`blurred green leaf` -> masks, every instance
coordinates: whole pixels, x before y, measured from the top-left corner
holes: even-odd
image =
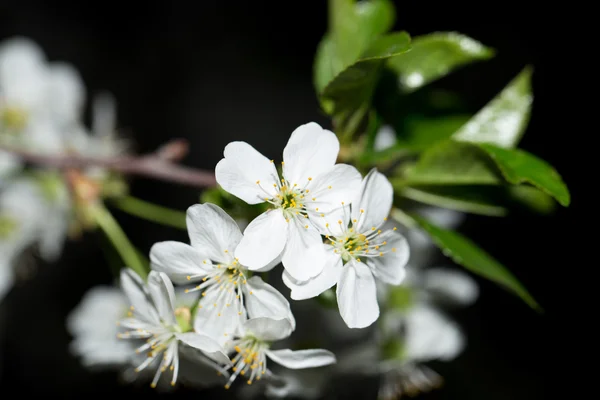
[[[404,310],[408,309],[414,302],[414,293],[409,287],[402,285],[398,286],[393,286],[389,288],[387,305],[393,309]]]
[[[459,130],[453,135],[453,139],[464,141],[480,143],[487,143],[506,148],[513,148],[518,144],[528,124],[533,100],[531,81],[532,68],[527,67],[515,78],[493,99]]]
[[[423,203],[449,209],[477,214],[492,216],[502,216],[506,215],[508,211],[506,207],[497,203],[500,198],[488,196],[484,191],[480,191],[478,187],[474,186],[435,186],[433,187],[421,187],[417,188],[409,187],[405,187],[401,188],[398,194],[406,198]]]
[[[413,215],[409,217],[428,233],[434,242],[442,251],[445,255],[449,257],[458,264],[466,268],[472,272],[499,284],[515,294],[525,301],[529,306],[538,311],[542,311],[541,307],[512,273],[469,239],[454,231],[443,229],[430,223],[426,219]],[[400,214],[397,219],[406,219],[408,215],[397,209],[392,210],[392,216],[396,218],[395,214]]]
[[[380,350],[382,359],[385,360],[404,360],[406,353],[406,347],[401,337],[392,337],[394,338],[387,339],[382,345]]]
[[[508,191],[509,197],[517,204],[522,206],[529,210],[542,214],[548,214],[552,212],[556,209],[556,203],[551,196],[540,190],[535,187],[527,186],[509,186]]]
[[[492,216],[504,216],[511,210],[519,208],[543,214],[547,214],[555,210],[556,202],[550,196],[536,188],[531,186],[493,185],[475,185],[437,186],[402,187],[396,192],[398,196],[430,205],[476,214]]]
[[[395,19],[395,12],[393,3],[388,0],[380,0],[362,1],[358,3],[354,0],[329,0],[329,29],[327,33],[319,44],[314,63],[314,82],[317,93],[321,93],[330,81],[345,68],[355,62],[363,52],[376,37],[388,31],[393,26]]]
[[[397,32],[378,37],[373,41],[360,58],[339,73],[326,85],[321,94],[323,99],[332,103],[332,107],[324,111],[332,114],[350,114],[362,106],[370,103],[381,69],[385,60],[403,53],[410,49],[410,36],[405,32]]]
[[[508,182],[516,185],[524,183],[528,183],[534,186],[552,196],[562,205],[566,207],[570,204],[570,195],[567,187],[558,173],[553,167],[543,160],[531,154],[519,149],[506,149],[486,144],[479,145],[491,158],[497,165],[505,178]]]
[[[491,58],[495,54],[492,49],[465,35],[455,32],[437,32],[413,38],[412,51],[401,56],[388,61],[388,66],[398,74],[399,85],[403,91],[414,90],[448,74],[455,69],[472,62]]]
[[[403,180],[392,180],[395,186],[416,185],[480,185],[499,184],[503,182],[501,175],[494,164],[481,149],[474,145],[467,143],[454,142],[449,140],[439,143],[426,151],[414,166],[407,171]]]
[[[330,308],[337,309],[338,307],[337,301],[336,288],[335,287],[329,289],[325,291],[315,298],[319,304],[320,304],[326,308]]]

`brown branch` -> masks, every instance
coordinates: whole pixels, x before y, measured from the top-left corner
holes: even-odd
[[[121,156],[109,158],[90,157],[75,154],[55,155],[50,155],[35,153],[7,146],[0,144],[0,150],[11,153],[21,158],[25,161],[33,164],[62,169],[81,168],[96,166],[125,174],[144,176],[175,183],[199,187],[210,187],[216,184],[214,173],[209,171],[186,167],[178,165],[173,162],[182,158],[187,152],[187,143],[182,140],[174,140],[161,147],[157,152],[139,156]]]

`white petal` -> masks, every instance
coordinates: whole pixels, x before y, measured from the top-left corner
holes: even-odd
[[[123,291],[127,297],[136,315],[137,315],[151,323],[160,323],[158,313],[153,304],[151,303],[148,292],[146,291],[144,283],[138,275],[129,268],[125,268],[121,270],[120,279],[120,284]]]
[[[266,352],[267,356],[277,363],[291,369],[299,369],[319,367],[333,364],[337,361],[335,355],[330,351],[322,349],[313,349],[293,351],[289,349],[284,349],[280,350],[271,350]]]
[[[8,292],[12,287],[14,279],[11,262],[9,262],[13,260],[5,260],[3,256],[0,260],[0,303],[4,296],[4,294]]]
[[[291,277],[287,271],[284,271],[282,278],[285,285],[291,289],[291,298],[294,300],[303,300],[317,296],[335,285],[339,279],[343,268],[341,256],[335,253],[333,247],[329,245],[325,245],[324,269],[319,275],[307,281],[302,282],[298,281]]]
[[[283,152],[283,161],[284,159],[283,172],[284,178],[293,184],[303,185],[308,182],[309,177],[314,179],[322,173],[326,172],[332,168],[336,161],[339,151],[339,141],[333,132],[323,129],[317,123],[311,122],[300,126],[294,130]]]
[[[37,44],[29,39],[21,37],[5,40],[0,47],[0,85],[2,89],[3,98],[10,102],[12,106],[25,108],[28,112],[32,108],[42,106],[44,99],[44,93],[43,89],[46,78],[46,60],[42,50]]]
[[[307,208],[316,212],[327,212],[345,205],[349,205],[358,194],[361,188],[361,175],[355,167],[345,164],[338,164],[315,179],[312,184],[308,186],[310,193],[306,196],[305,201]]]
[[[187,280],[187,276],[201,275],[194,280],[199,279],[204,275],[210,272],[212,268],[208,255],[202,254],[196,249],[186,244],[173,241],[166,241],[154,244],[151,249],[150,254],[151,266],[153,270],[162,272],[167,274],[172,281],[177,284],[184,284],[189,283],[193,280]]]
[[[437,359],[447,361],[456,357],[463,349],[465,345],[464,337],[457,325],[452,321],[438,311],[427,305],[423,305],[419,304],[412,308],[407,316],[406,325],[405,350],[407,359],[418,361],[428,361]]]
[[[324,264],[324,249],[322,239],[318,231],[309,223],[303,218],[294,218],[289,221],[287,242],[283,253],[282,262],[285,269],[293,278],[300,281],[304,281],[316,276],[323,270]]]
[[[235,297],[235,292],[230,293],[220,290],[218,286],[214,286],[206,292],[206,296],[202,297],[196,312],[193,323],[195,332],[204,334],[215,339],[222,345],[231,339],[231,336],[238,334],[242,324],[246,319],[246,311]]]
[[[397,232],[391,231],[382,234],[379,239],[387,241],[387,245],[382,245],[379,250],[385,253],[381,256],[368,258],[368,263],[373,266],[373,272],[376,277],[386,283],[393,285],[399,285],[403,280],[405,276],[405,267],[409,258],[410,252],[407,240]]]
[[[393,146],[397,141],[396,134],[393,128],[388,125],[383,125],[378,131],[375,138],[374,150],[379,151],[387,149]]]
[[[246,228],[244,232],[244,236],[235,250],[235,254],[241,264],[252,270],[257,270],[262,268],[269,264],[281,254],[284,248],[288,234],[288,225],[280,209],[276,210],[269,210],[255,218]]]
[[[278,256],[272,261],[263,267],[256,269],[252,270],[255,272],[268,272],[281,263],[282,256],[283,250],[282,253]]]
[[[379,307],[377,301],[375,280],[369,268],[363,263],[351,259],[345,266],[337,286],[337,297],[340,314],[346,323],[350,328],[364,328],[376,321],[379,315]]]
[[[467,305],[472,304],[477,298],[479,294],[479,289],[477,284],[473,278],[463,272],[447,268],[433,268],[424,272],[424,288],[436,295],[441,295],[444,300],[453,302],[458,304]]]
[[[363,180],[360,191],[356,198],[352,201],[352,220],[357,219],[358,223],[355,229],[359,232],[364,232],[369,230],[373,227],[378,227],[384,223],[384,219],[387,218],[391,210],[393,199],[393,189],[391,184],[386,177],[375,169],[372,169]],[[364,211],[362,214],[360,210]]]
[[[283,339],[291,335],[293,328],[291,323],[288,318],[276,319],[265,317],[258,317],[247,320],[243,325],[243,329],[246,334],[251,334],[260,340],[269,341],[275,341]]]
[[[235,249],[242,238],[242,234],[238,226],[232,218],[219,207],[213,204],[199,204],[189,207],[187,211],[186,222],[192,246],[202,253],[207,254],[211,260],[218,262],[230,260]],[[226,249],[229,253],[224,253]]]
[[[73,66],[66,63],[58,62],[50,63],[48,71],[47,103],[52,116],[57,122],[70,124],[78,121],[81,115],[86,93],[80,74]]]
[[[176,334],[177,339],[189,346],[193,347],[202,351],[208,355],[214,360],[223,364],[229,364],[230,362],[229,358],[225,355],[221,346],[213,339],[207,336],[192,332],[180,333]]]
[[[264,202],[265,197],[272,198],[277,194],[273,185],[278,182],[278,175],[273,163],[246,142],[231,142],[225,147],[224,154],[225,158],[219,161],[215,169],[216,179],[223,189],[250,204],[256,204]]]
[[[244,286],[246,307],[249,318],[262,317],[268,317],[277,319],[281,318],[285,318],[289,319],[294,330],[296,323],[290,308],[290,304],[283,295],[270,285],[266,283],[257,275],[248,280],[246,285]]]
[[[66,320],[66,325],[69,332],[73,335],[89,335],[109,337],[114,338],[115,328],[114,323],[125,316],[129,305],[123,293],[119,288],[110,286],[96,286],[88,290],[84,295],[77,306],[71,311]],[[0,265],[0,275],[2,270]]]
[[[151,271],[148,277],[148,289],[151,296],[161,318],[165,322],[169,324],[175,324],[176,322],[174,311],[175,307],[175,297],[173,285],[165,273],[155,271]]]

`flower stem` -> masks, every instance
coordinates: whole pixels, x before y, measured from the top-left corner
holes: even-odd
[[[148,273],[147,269],[143,264],[135,248],[131,243],[118,223],[107,209],[102,205],[95,205],[93,209],[92,213],[97,224],[102,229],[117,251],[125,264],[139,275],[142,279],[146,279]]]
[[[132,215],[160,224],[186,230],[186,215],[183,211],[174,210],[158,205],[130,196],[123,196],[117,198],[111,199],[111,204],[117,208]]]

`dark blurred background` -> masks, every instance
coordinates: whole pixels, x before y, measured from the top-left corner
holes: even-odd
[[[222,156],[222,148],[232,140],[249,140],[264,154],[279,154],[294,127],[312,120],[329,127],[328,119],[319,111],[311,80],[313,52],[326,28],[326,2],[230,2],[204,1],[188,7],[182,2],[145,2],[135,8],[124,2],[53,2],[24,0],[16,2],[0,1],[0,41],[15,35],[28,36],[40,44],[50,59],[71,62],[80,72],[90,95],[104,89],[113,93],[118,101],[118,122],[136,144],[138,152],[150,152],[172,137],[189,139],[191,150],[185,164],[210,170]],[[510,268],[547,310],[542,316],[535,313],[521,301],[492,284],[479,279],[482,295],[476,305],[455,314],[468,336],[468,348],[456,361],[434,367],[447,378],[445,388],[423,399],[543,399],[554,349],[553,340],[561,298],[558,294],[569,282],[564,273],[571,260],[570,249],[578,239],[569,225],[573,211],[559,208],[552,218],[515,213],[505,219],[471,216],[460,229]],[[81,241],[68,243],[62,259],[54,265],[40,266],[34,277],[15,286],[0,308],[3,366],[0,379],[0,396],[37,394],[80,395],[104,392],[115,394],[131,393],[131,389],[118,386],[113,373],[90,374],[66,351],[70,339],[64,327],[64,318],[91,286],[112,281],[94,234],[89,234]],[[396,29],[405,29],[413,36],[439,30],[458,30],[498,50],[496,59],[464,68],[437,84],[461,91],[474,112],[486,103],[527,64],[534,64],[534,103],[531,124],[520,146],[554,164],[568,184],[573,182],[573,156],[555,134],[560,129],[555,118],[557,76],[556,57],[548,51],[547,27],[532,14],[516,14],[509,8],[495,8],[492,22],[473,26],[474,18],[459,13],[431,20],[428,1],[399,5]],[[133,195],[182,210],[199,200],[197,190],[150,180],[136,179],[131,188]],[[187,239],[185,233],[146,222],[114,211],[133,241],[146,251],[155,241]],[[338,398],[366,398],[372,389],[368,384],[358,392],[341,391]],[[220,388],[210,392],[218,398],[225,394]],[[577,208],[577,191],[573,200]]]

